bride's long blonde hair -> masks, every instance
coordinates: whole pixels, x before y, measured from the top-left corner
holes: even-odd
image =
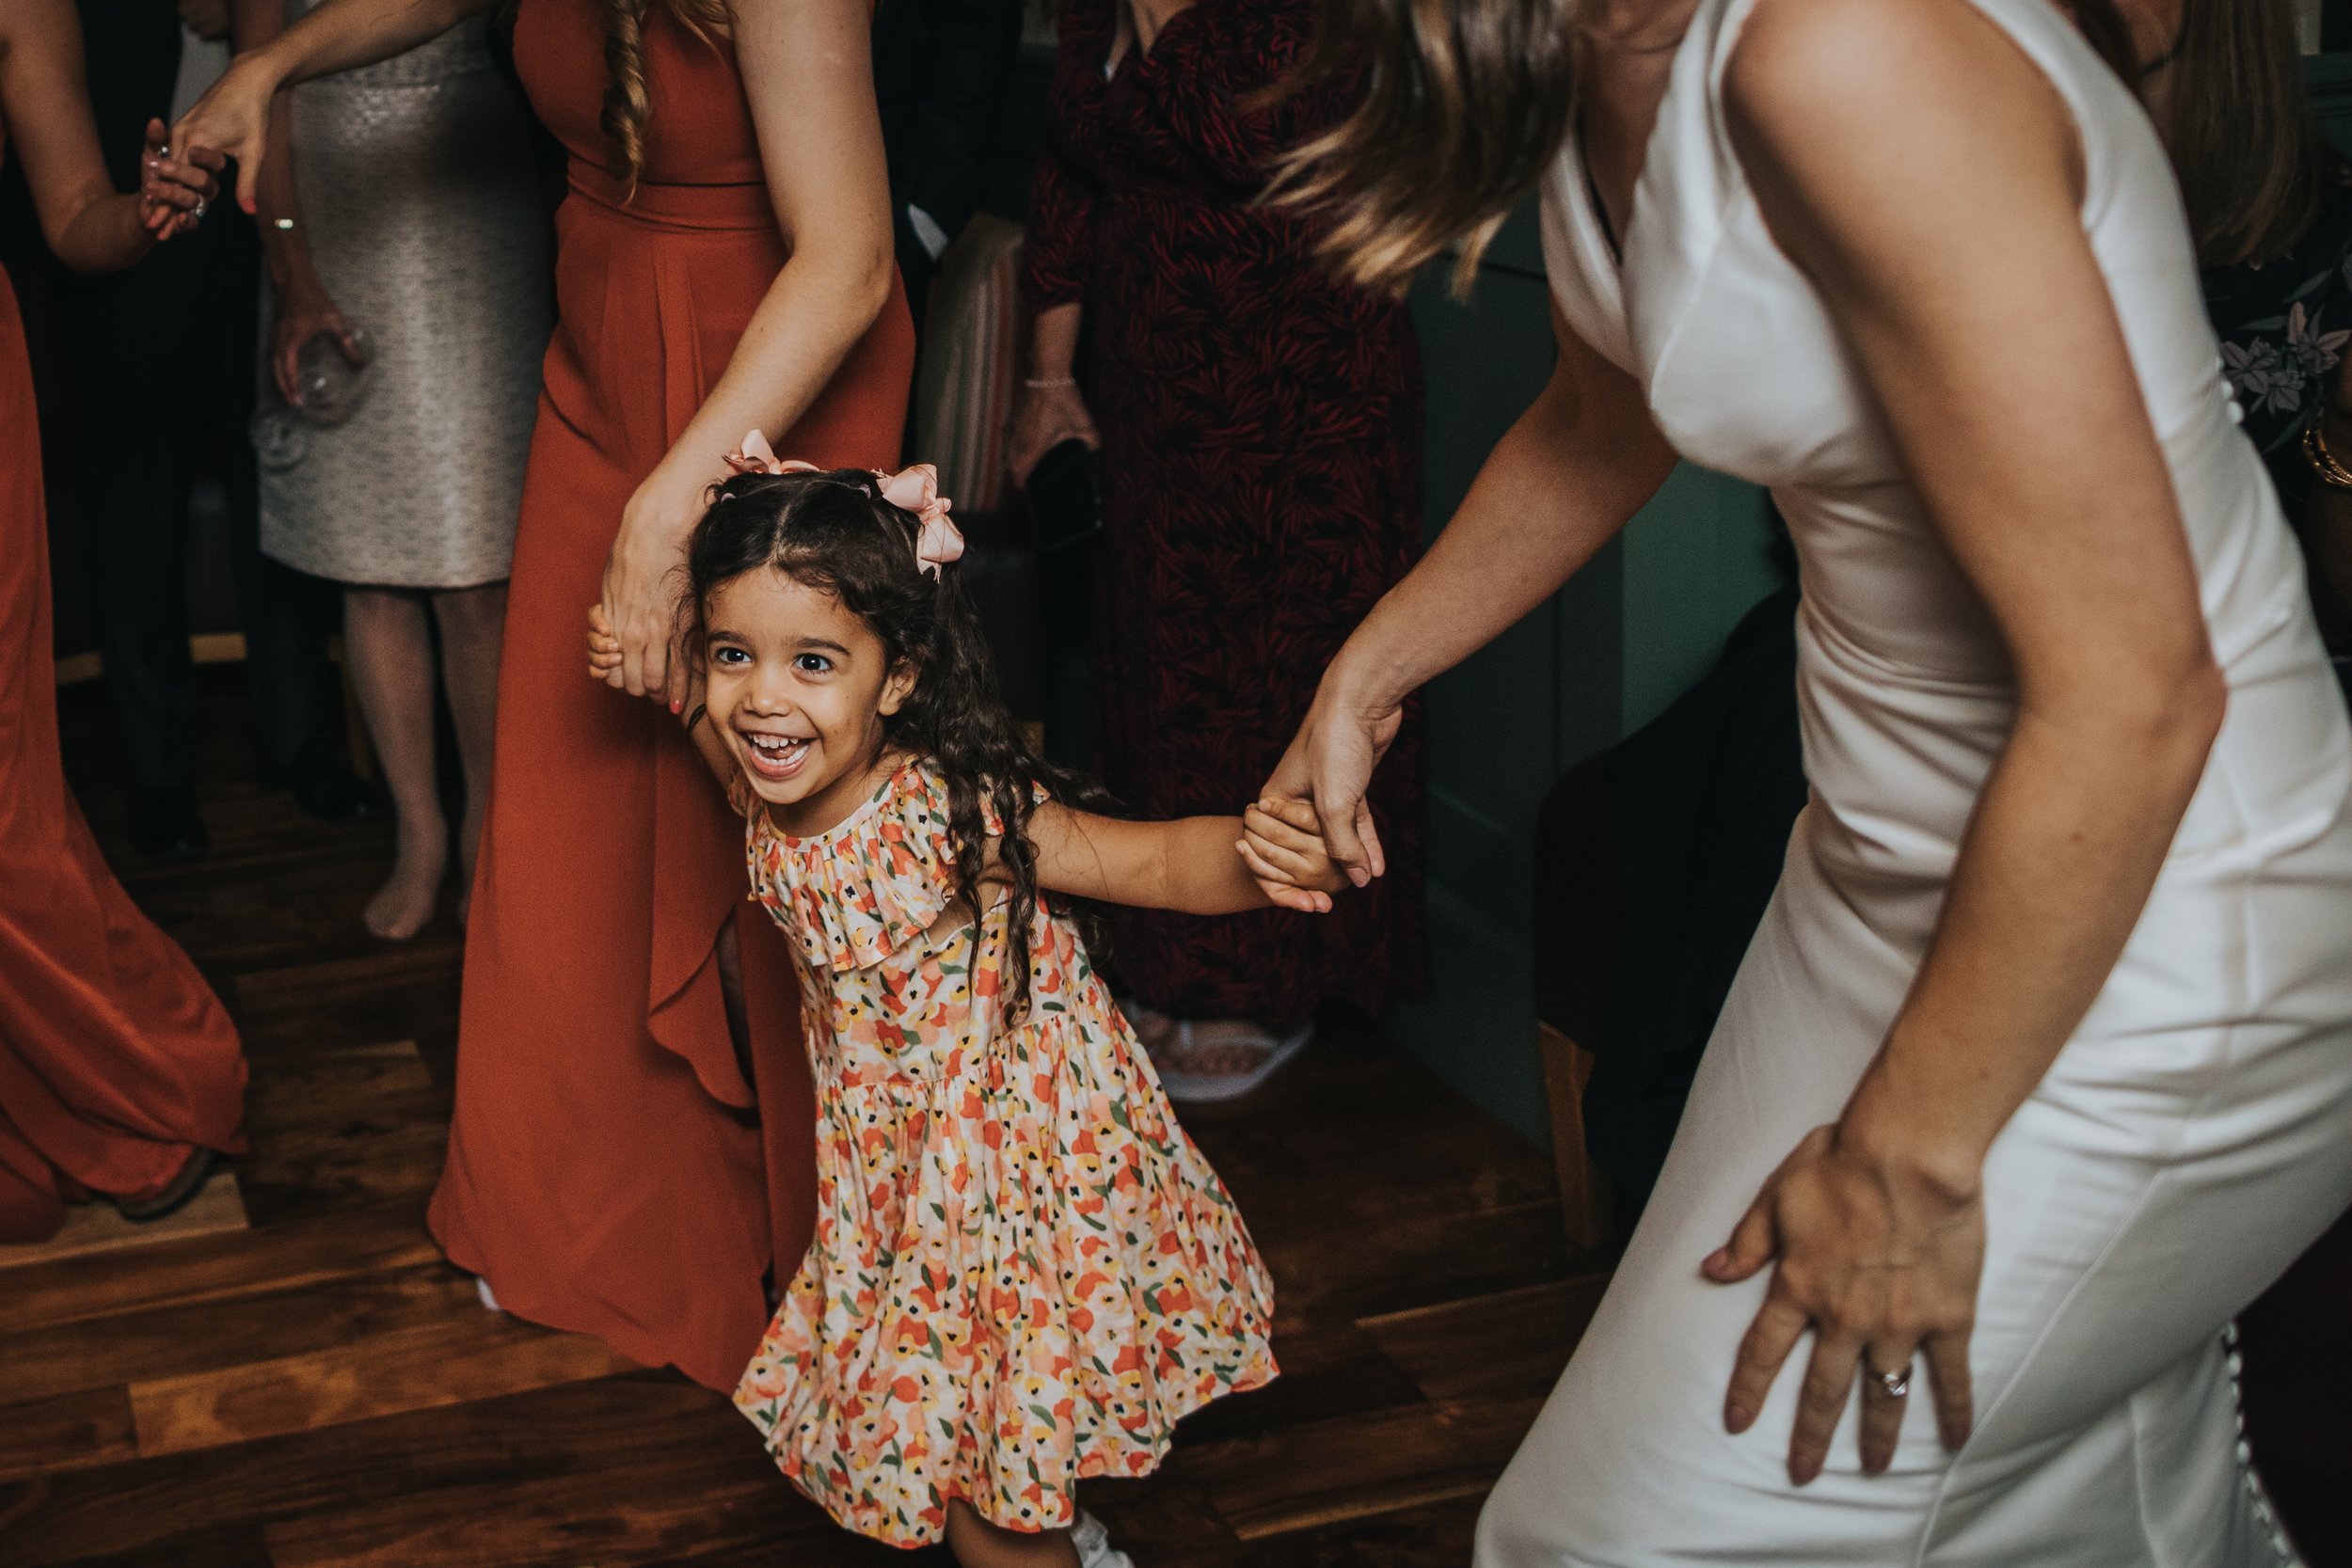
[[[1367,288],[1401,294],[1422,266],[1456,245],[1456,290],[1466,290],[1483,251],[1518,199],[1535,185],[1564,142],[1575,117],[1578,0],[1326,0],[1317,40],[1288,90],[1355,90],[1357,106],[1348,119],[1279,160],[1269,198],[1324,220],[1319,253],[1344,278]],[[2129,35],[2112,0],[2063,0],[2096,50],[2119,70],[2129,70]]]
[[[651,112],[643,34],[647,18],[658,9],[664,10],[705,42],[714,42],[728,32],[730,19],[725,0],[601,0],[607,24],[605,54],[608,80],[599,124],[612,143],[612,174],[632,192],[644,164],[646,129]]]

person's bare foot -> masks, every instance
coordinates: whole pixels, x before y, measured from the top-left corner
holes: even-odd
[[[431,921],[447,867],[447,851],[437,832],[426,837],[423,844],[412,844],[405,833],[391,875],[367,906],[362,917],[369,930],[379,939],[403,942],[413,938]]]

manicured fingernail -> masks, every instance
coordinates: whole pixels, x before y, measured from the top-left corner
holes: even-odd
[[[1799,1487],[1805,1486],[1818,1478],[1821,1467],[1818,1461],[1792,1462],[1789,1468],[1792,1483]]]
[[[1737,1404],[1726,1407],[1725,1416],[1726,1430],[1735,1434],[1744,1432],[1754,1421],[1754,1413]]]

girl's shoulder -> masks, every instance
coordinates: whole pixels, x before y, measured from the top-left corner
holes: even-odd
[[[859,969],[874,964],[930,930],[954,895],[955,874],[947,788],[935,768],[920,758],[900,761],[850,815],[822,833],[797,838],[777,829],[763,810],[752,814],[750,832],[751,872],[756,895],[791,929],[811,962],[833,969]]]

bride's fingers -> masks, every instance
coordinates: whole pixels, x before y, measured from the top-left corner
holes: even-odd
[[[1824,1466],[1836,1425],[1851,1395],[1862,1347],[1859,1338],[1818,1327],[1816,1343],[1804,1375],[1788,1453],[1788,1474],[1793,1484],[1803,1487],[1818,1477]]]
[[[1735,1283],[1752,1276],[1769,1262],[1776,1250],[1772,1204],[1773,1186],[1769,1182],[1740,1220],[1725,1245],[1705,1259],[1701,1266],[1708,1277],[1718,1283]]]
[[[1359,838],[1369,857],[1368,867],[1370,877],[1375,879],[1385,875],[1387,868],[1384,849],[1367,800],[1359,798],[1356,803],[1355,811]]]
[[[1967,1352],[1969,1330],[1966,1326],[1928,1337],[1922,1343],[1935,1404],[1940,1439],[1947,1449],[1956,1451],[1965,1444],[1973,1426],[1973,1401],[1971,1373]]]
[[[1892,1461],[1909,1402],[1910,1383],[1915,1370],[1915,1346],[1882,1336],[1870,1343],[1861,1360],[1862,1402],[1859,1439],[1862,1467],[1866,1474],[1882,1474]],[[1885,1374],[1895,1374],[1905,1391],[1898,1395],[1887,1384]]]
[[[1725,1428],[1736,1435],[1752,1426],[1776,1376],[1811,1321],[1809,1316],[1776,1281],[1741,1340],[1724,1403]]]

